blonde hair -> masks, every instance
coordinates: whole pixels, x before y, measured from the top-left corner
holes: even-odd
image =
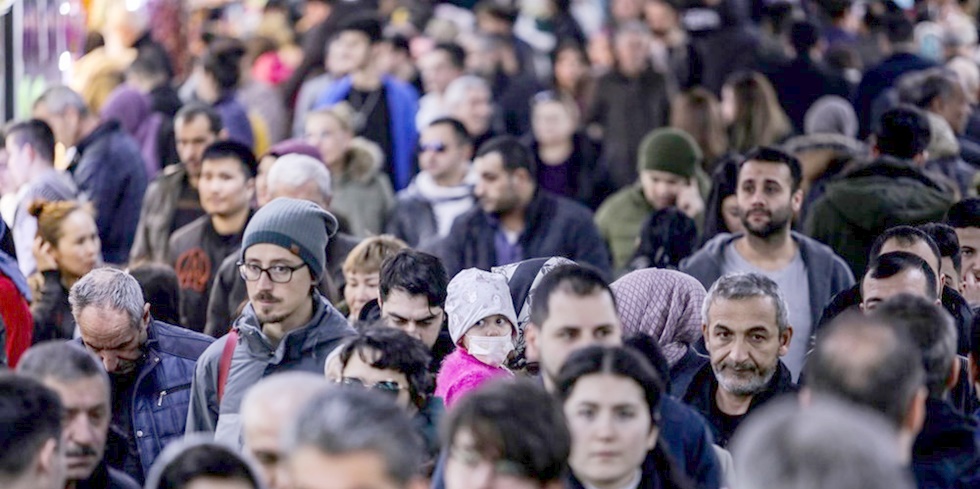
[[[698,87],[684,93],[672,102],[670,126],[680,129],[693,136],[704,154],[703,164],[705,170],[710,172],[716,161],[727,153],[729,149],[729,141],[722,115],[719,101],[713,94],[705,89]]]
[[[789,119],[779,104],[774,88],[764,76],[756,72],[750,72],[735,75],[724,85],[732,90],[735,104],[735,113],[731,128],[732,145],[737,152],[745,153],[758,146],[773,145],[789,135],[792,129]]]
[[[337,122],[341,129],[349,133],[354,133],[353,121],[355,112],[350,103],[344,102],[340,102],[331,106],[315,110],[308,113],[306,117],[307,122],[316,117],[327,117],[331,118]]]
[[[396,254],[401,250],[409,247],[405,242],[391,235],[386,234],[367,238],[354,247],[346,258],[342,268],[343,274],[358,273],[379,273],[383,262],[387,258]]]
[[[82,211],[94,218],[94,210],[90,204],[83,204],[77,201],[54,201],[36,200],[31,203],[27,212],[38,220],[37,235],[56,248],[63,235],[62,223],[76,211]]]

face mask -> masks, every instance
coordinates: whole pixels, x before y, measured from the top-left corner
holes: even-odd
[[[510,336],[475,336],[470,337],[468,353],[487,365],[497,367],[501,366],[506,359],[508,355],[514,348],[513,342]]]

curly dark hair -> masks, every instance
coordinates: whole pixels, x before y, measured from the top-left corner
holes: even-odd
[[[432,358],[430,351],[422,342],[397,329],[386,327],[379,322],[365,328],[357,335],[348,340],[342,347],[340,354],[341,364],[345,367],[355,353],[365,362],[375,368],[394,370],[405,374],[409,384],[409,395],[414,406],[421,410],[435,391],[435,380],[429,368]]]

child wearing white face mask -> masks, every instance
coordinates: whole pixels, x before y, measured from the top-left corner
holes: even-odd
[[[467,393],[492,378],[513,376],[503,365],[514,348],[517,318],[506,279],[501,275],[472,268],[460,272],[449,283],[445,309],[449,319],[449,331],[457,349],[444,359],[437,378],[435,395],[442,398],[448,410]]]

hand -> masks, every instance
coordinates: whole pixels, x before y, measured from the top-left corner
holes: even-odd
[[[705,204],[701,196],[696,177],[692,177],[687,185],[678,195],[676,203],[678,209],[686,215],[693,219],[704,211]]]
[[[58,266],[54,257],[52,247],[50,243],[45,241],[39,236],[35,238],[32,249],[33,255],[37,263],[37,268],[38,272],[52,271],[58,269]]]
[[[980,283],[972,271],[968,271],[964,277],[960,285],[960,292],[972,308],[977,307],[980,303]]]

